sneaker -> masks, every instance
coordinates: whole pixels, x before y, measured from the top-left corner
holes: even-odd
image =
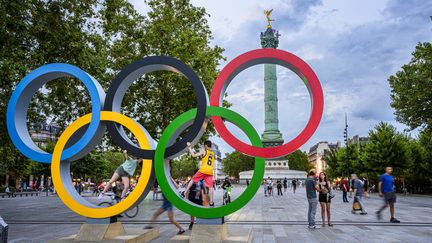
[[[356,214],[356,213],[353,209],[351,212],[352,214]]]
[[[208,205],[211,207],[214,207],[214,203],[212,203]]]
[[[391,218],[390,221],[392,223],[400,223],[400,221],[399,220],[395,218]]]
[[[190,223],[189,228],[189,230],[192,230],[194,223]]]
[[[98,197],[98,199],[102,199],[104,195],[103,193],[100,193]]]
[[[145,226],[144,229],[153,229],[153,226],[152,226],[148,225],[150,226]]]
[[[315,225],[311,225],[313,226],[308,226],[308,229],[319,229],[319,227]]]
[[[377,211],[375,212],[378,220],[381,220],[382,218],[381,212],[379,211]]]
[[[179,230],[177,234],[180,235],[186,232],[185,231],[184,229],[180,230]]]
[[[361,212],[360,215],[367,215],[367,212]]]

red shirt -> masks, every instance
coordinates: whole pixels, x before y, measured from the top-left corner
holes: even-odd
[[[347,180],[345,179],[344,178],[341,182],[341,186],[343,191],[347,191]]]

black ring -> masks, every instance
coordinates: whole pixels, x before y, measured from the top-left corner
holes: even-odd
[[[127,90],[134,81],[145,74],[154,71],[163,71],[161,70],[172,71],[181,74],[187,78],[193,86],[196,95],[197,107],[197,115],[192,125],[183,138],[168,147],[165,154],[166,157],[173,157],[183,152],[187,147],[187,142],[197,142],[204,132],[207,122],[206,115],[206,111],[208,104],[208,96],[207,91],[203,83],[194,71],[184,63],[177,59],[166,56],[150,56],[134,62],[125,67],[115,78],[108,89],[104,107],[104,110],[118,112],[120,113],[122,101]],[[126,150],[130,154],[143,159],[154,159],[155,150],[143,150],[133,143],[127,136],[121,126],[112,122],[107,122],[107,128],[115,144]]]

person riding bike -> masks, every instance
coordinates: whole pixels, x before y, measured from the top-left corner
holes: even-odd
[[[230,193],[231,193],[232,185],[228,177],[226,177],[222,185],[223,193],[223,203],[226,204],[231,202]]]

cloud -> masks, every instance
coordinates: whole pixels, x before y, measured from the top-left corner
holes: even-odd
[[[306,61],[315,71],[323,86],[325,101],[325,109],[322,121],[316,133],[301,149],[306,150],[314,144],[323,140],[334,142],[343,139],[344,115],[348,114],[350,134],[366,135],[379,121],[389,122],[401,130],[407,128],[395,121],[390,103],[390,90],[387,79],[409,61],[413,50],[418,42],[431,41],[432,26],[429,15],[432,11],[432,1],[416,0],[411,1],[397,0],[387,0],[383,1],[369,0],[359,1],[329,0],[317,1],[313,0],[303,1],[294,0],[258,1],[245,0],[233,1],[225,0],[215,1],[191,0],[194,4],[205,7],[210,14],[209,23],[215,39],[211,42],[226,48],[225,55],[229,61],[244,52],[260,47],[259,33],[265,30],[266,22],[263,10],[273,8],[272,18],[276,20],[271,25],[280,31],[279,48],[291,52]],[[308,119],[310,111],[309,95],[301,80],[289,70],[278,66],[278,88],[280,129],[286,140],[293,138],[303,129]],[[232,109],[247,118],[261,135],[264,129],[263,80],[263,67],[260,65],[244,71],[235,78],[228,88],[229,99],[233,104]],[[232,150],[222,139],[214,138],[224,153]],[[248,141],[239,129],[230,126],[234,134],[245,141]],[[221,68],[227,63],[223,61]]]

